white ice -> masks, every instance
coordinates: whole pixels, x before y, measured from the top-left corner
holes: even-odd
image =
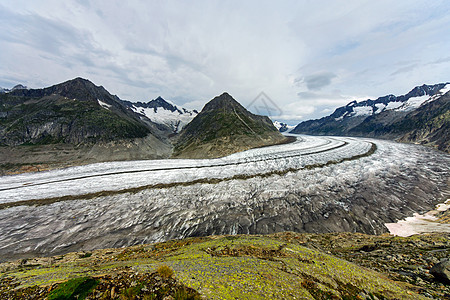
[[[0,203],[49,198],[71,195],[80,195],[104,191],[115,191],[151,185],[187,182],[191,182],[195,180],[215,178],[219,179],[228,178],[238,175],[252,175],[290,169],[300,169],[312,164],[324,164],[330,161],[337,161],[366,153],[371,148],[372,144],[361,139],[337,137],[324,137],[298,136],[298,140],[293,143],[249,150],[218,159],[177,159],[134,161],[106,162],[51,171],[0,177]]]
[[[154,108],[147,108],[137,107],[133,105],[131,108],[136,112],[145,116],[155,123],[164,124],[174,129],[175,132],[178,132],[187,124],[198,114],[192,111],[187,111],[181,114],[180,114],[178,110],[172,111],[159,107],[156,108],[156,113]]]

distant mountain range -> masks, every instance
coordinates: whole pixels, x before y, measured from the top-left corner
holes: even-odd
[[[292,126],[250,113],[227,93],[218,96],[205,105],[201,112],[180,107],[159,97],[146,103],[125,101],[110,93],[101,86],[97,86],[85,79],[78,78],[42,89],[30,89],[22,85],[17,85],[11,89],[0,89],[0,147],[0,154],[6,158],[4,164],[22,164],[51,161],[67,162],[76,155],[78,163],[112,160],[178,157],[217,157],[252,148],[281,142],[285,139],[278,131],[289,131]],[[450,83],[439,84],[418,86],[405,95],[400,96],[388,95],[375,100],[353,101],[345,106],[337,108],[331,115],[320,119],[299,123],[291,132],[318,135],[342,135],[384,138],[430,145],[449,153],[450,111]],[[24,145],[45,146],[40,152],[33,148],[39,155],[29,155],[30,148],[16,148]],[[50,145],[65,145],[63,149],[49,153]]]
[[[375,100],[368,100],[359,102],[353,101],[345,106],[337,108],[331,115],[319,119],[306,121],[298,124],[290,133],[320,135],[340,135],[384,138],[430,145],[446,152],[450,151],[449,137],[450,127],[450,83],[440,83],[433,85],[424,85],[416,87],[405,95],[398,96],[390,95],[380,97]]]
[[[135,159],[167,158],[171,156],[175,144],[175,155],[179,157],[217,157],[252,148],[280,142],[285,139],[276,129],[268,117],[257,116],[247,111],[229,95],[225,93],[209,102],[200,113],[180,107],[159,97],[146,103],[121,100],[101,86],[97,86],[88,80],[80,78],[71,80],[42,89],[30,89],[22,85],[18,85],[11,89],[0,89],[0,147],[0,156],[5,158],[0,165],[0,170],[6,165],[9,173],[10,166],[17,166],[33,164],[59,164],[58,166],[102,161]]]
[[[271,120],[265,116],[254,115],[248,111],[226,92],[221,95],[216,97],[207,103],[199,114],[188,124],[182,129],[175,145],[174,156],[180,157],[197,158],[206,158],[219,157],[254,148],[283,142],[285,139],[274,126]]]

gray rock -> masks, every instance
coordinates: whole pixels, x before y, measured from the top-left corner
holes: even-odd
[[[445,259],[435,265],[430,269],[430,273],[438,280],[444,283],[450,284],[450,260],[446,259]]]

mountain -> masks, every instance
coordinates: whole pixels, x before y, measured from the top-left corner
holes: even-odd
[[[161,97],[159,97],[146,103],[138,102],[134,103],[129,101],[124,101],[124,103],[130,107],[133,111],[144,116],[145,116],[153,122],[167,126],[171,129],[173,133],[177,133],[199,113],[195,110],[190,110],[183,108],[179,108],[175,105],[165,100]]]
[[[76,78],[53,86],[41,89],[27,89],[17,86],[7,93],[0,94],[0,147],[0,155],[5,158],[0,165],[0,170],[2,166],[42,163],[70,165],[112,160],[142,159],[168,157],[171,152],[171,144],[167,138],[170,133],[170,129],[164,125],[154,123],[144,116],[137,114],[127,106],[116,96],[112,95],[102,86],[97,86],[88,80],[80,78]]]
[[[21,84],[18,84],[12,88],[11,91],[19,90],[28,89],[28,87]]]
[[[149,122],[145,123],[133,112],[124,105],[117,96],[113,96],[102,87],[95,86],[92,82],[79,78],[43,89],[26,89],[21,86],[13,88],[10,92],[1,95],[0,118],[0,144],[10,146],[25,144],[36,144],[69,143],[76,144],[132,138],[142,138],[155,131]]]
[[[198,115],[188,124],[182,129],[177,140],[174,151],[174,156],[179,157],[202,158],[222,157],[237,152],[254,148],[283,142],[285,139],[273,125],[271,121],[268,117],[255,115],[248,111],[227,93],[221,95],[216,97],[206,104]]]
[[[281,132],[286,132],[293,129],[294,128],[296,127],[294,126],[288,125],[288,124],[277,121],[273,121],[273,125]]]
[[[319,119],[306,121],[297,125],[291,132],[299,134],[361,136],[393,139],[430,145],[444,151],[449,152],[450,148],[448,136],[450,121],[449,99],[450,83],[440,83],[433,85],[424,85],[416,87],[405,95],[399,96],[389,95],[380,97],[375,100],[368,100],[359,102],[353,101],[345,106],[337,108],[331,115]]]

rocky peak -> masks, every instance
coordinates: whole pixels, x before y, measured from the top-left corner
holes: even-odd
[[[274,126],[268,117],[255,115],[249,112],[230,95],[226,92],[208,102],[197,116],[181,130],[174,152],[174,156],[194,158],[208,158],[225,156],[233,153],[254,148],[283,142],[285,139]]]
[[[206,112],[210,111],[219,110],[226,112],[231,112],[235,111],[244,112],[249,115],[249,112],[230,95],[226,92],[222,94],[214,98],[206,104],[202,110],[202,112]]]
[[[11,91],[10,94],[15,96],[35,98],[40,98],[55,95],[59,95],[71,99],[76,99],[82,101],[86,101],[97,102],[98,100],[110,104],[119,100],[117,96],[112,95],[101,86],[97,86],[90,81],[79,77],[74,79],[42,89],[16,89]]]
[[[151,108],[155,108],[161,107],[167,110],[169,110],[173,112],[178,110],[181,113],[183,113],[177,109],[178,108],[165,100],[160,96],[157,97],[157,98],[148,102],[144,107]]]
[[[29,89],[27,87],[21,84],[18,84],[11,89],[12,91],[17,90]]]

